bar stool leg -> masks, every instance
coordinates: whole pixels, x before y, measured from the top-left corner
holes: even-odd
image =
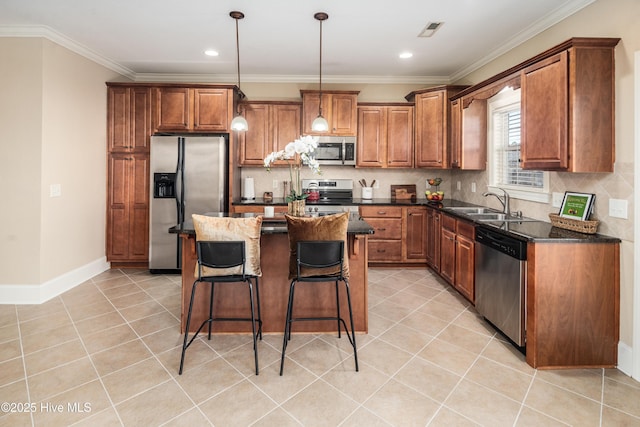
[[[339,282],[337,279],[335,282],[336,306],[337,308],[337,322],[338,338],[342,337],[341,336],[341,331],[340,318],[341,320],[340,312],[339,291]]]
[[[347,300],[348,304],[350,321],[351,327],[351,331],[352,345],[354,350],[355,368],[356,372],[360,371],[359,370],[356,341],[355,330],[353,318],[351,301],[350,292],[350,287],[347,279],[344,279],[345,287],[347,295]],[[349,336],[348,330],[347,333]]]
[[[255,277],[255,286],[256,302],[257,306],[258,320],[259,327],[258,332],[260,340],[262,340],[262,326],[261,307],[260,300],[259,285],[259,281],[258,277]]]
[[[285,353],[288,342],[289,339],[290,341],[291,327],[292,309],[294,292],[296,280],[293,280],[290,285],[290,289],[287,308],[285,324],[283,340],[283,344],[281,358],[280,372],[279,375],[282,376],[285,357]]]
[[[214,294],[215,284],[212,280],[211,285],[210,296],[209,317],[207,321],[208,323],[208,340],[211,340],[211,335],[213,319],[213,312]]]
[[[186,324],[184,336],[183,348],[182,349],[181,359],[179,371],[179,375],[183,374],[182,373],[184,362],[186,350],[188,346],[192,343],[187,344],[188,337],[191,318],[192,311],[196,289],[197,282],[199,281],[195,281],[192,287],[192,291],[191,295],[190,302]],[[195,334],[193,338],[195,339]]]

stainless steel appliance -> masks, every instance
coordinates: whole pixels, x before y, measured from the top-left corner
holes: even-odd
[[[306,205],[305,209],[309,215],[318,216],[333,214],[341,212],[351,212],[352,216],[358,216],[358,206],[353,205],[353,181],[348,179],[303,179],[302,184],[304,191],[312,191],[318,194],[311,199],[307,199]]]
[[[314,153],[315,159],[322,165],[356,165],[356,150],[355,146],[356,142],[356,137],[342,136],[320,136],[318,139],[318,146]]]
[[[181,267],[181,246],[178,235],[168,233],[169,228],[190,219],[192,214],[228,211],[228,198],[226,198],[228,153],[228,136],[175,136],[152,136],[151,141],[150,166],[151,182],[149,268],[152,273],[179,272]]]
[[[477,226],[476,230],[475,261],[475,298],[476,310],[516,344],[522,348],[525,343],[525,317],[526,263],[526,241],[517,239],[495,231],[491,230],[490,226]]]

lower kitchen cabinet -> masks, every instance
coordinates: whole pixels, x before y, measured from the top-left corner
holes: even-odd
[[[445,214],[441,214],[440,257],[439,274],[466,298],[473,303],[475,298],[474,285],[474,246],[475,230],[473,224],[455,218]]]
[[[427,214],[426,237],[426,260],[428,265],[435,271],[439,273],[440,269],[441,236],[441,218],[442,214],[437,209],[431,208],[427,208],[426,216]]]
[[[141,154],[135,153],[117,153],[109,155],[108,166],[108,177],[109,181],[107,207],[107,260],[114,265],[146,265],[148,261],[149,245],[149,155],[145,153]]]
[[[527,246],[527,286],[526,355],[527,363],[535,368],[616,367],[618,356],[620,295],[619,284],[620,252],[619,243],[534,243]]]
[[[233,205],[232,208],[233,213],[245,213],[264,214],[264,206],[274,206],[274,213],[286,213],[288,209],[288,205]]]
[[[369,262],[373,264],[393,264],[398,265],[405,264],[409,265],[426,263],[426,208],[421,206],[400,207],[396,206],[360,206],[360,216],[374,228],[374,234],[369,237]]]

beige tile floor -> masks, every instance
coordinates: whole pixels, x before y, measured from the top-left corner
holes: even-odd
[[[288,350],[284,377],[278,377],[281,335],[266,335],[259,345],[261,373],[255,377],[250,335],[215,336],[211,341],[197,339],[187,353],[185,372],[178,377],[181,337],[178,332],[179,300],[179,276],[151,276],[145,270],[111,270],[44,304],[35,306],[0,305],[0,402],[10,402],[0,413],[0,426],[111,425],[142,426],[168,425],[213,426],[517,426],[640,426],[640,384],[614,369],[538,371],[529,367],[522,356],[475,313],[473,307],[427,270],[371,269],[369,335],[358,335],[360,371],[356,374],[349,346],[335,335],[294,335]]]

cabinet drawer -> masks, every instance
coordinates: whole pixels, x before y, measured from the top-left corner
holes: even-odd
[[[442,215],[442,227],[451,231],[456,232],[456,220],[455,218],[448,215]]]
[[[402,218],[402,207],[384,206],[360,206],[360,215],[363,217],[372,217],[385,218],[383,217],[392,218]]]
[[[468,238],[469,239],[473,240],[475,236],[475,228],[473,224],[465,221],[462,221],[458,220],[457,223],[457,234]]]
[[[373,240],[369,240],[368,246],[369,254],[369,261],[387,261],[398,262],[402,260],[402,242],[399,240],[379,240],[381,241]]]
[[[367,218],[366,221],[373,227],[375,232],[369,239],[372,240],[391,239],[396,240],[401,239],[401,235],[402,221],[399,219],[375,218]]]

